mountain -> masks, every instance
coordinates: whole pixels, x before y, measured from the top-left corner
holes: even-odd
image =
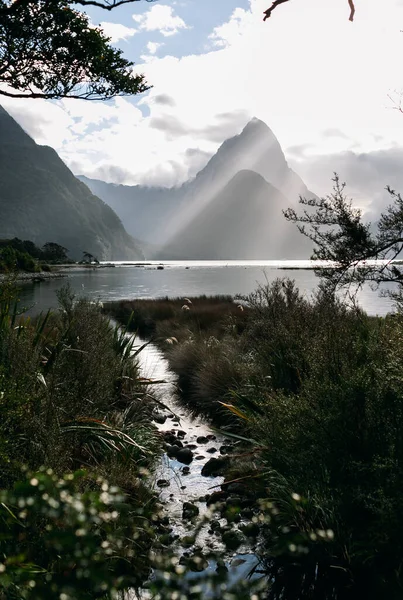
[[[282,209],[289,204],[285,196],[255,171],[243,170],[237,173],[223,189],[219,191],[212,202],[207,206],[182,230],[181,235],[176,237],[161,250],[159,254],[163,259],[208,260],[216,259],[233,260],[272,258],[292,259],[300,256],[299,252],[305,240],[296,236],[295,227],[284,219],[280,222],[274,215],[281,214]],[[305,245],[306,256],[309,257],[310,245]],[[292,242],[293,238],[303,243],[297,244]]]
[[[49,242],[56,242],[67,248],[71,257],[77,259],[81,258],[83,251],[89,252],[99,259],[108,260],[142,259],[143,255],[138,243],[126,232],[119,218],[107,204],[92,194],[88,187],[74,176],[51,147],[37,145],[6,111],[0,105],[0,239],[17,237],[23,239],[28,239],[39,245]]]
[[[130,233],[161,247],[154,257],[161,258],[230,259],[235,258],[256,259],[307,258],[311,255],[311,244],[292,227],[287,224],[282,214],[283,209],[296,205],[300,196],[315,196],[307,188],[302,180],[288,165],[278,140],[268,126],[255,117],[245,127],[241,133],[225,141],[203,169],[190,181],[177,188],[168,189],[139,186],[116,185],[82,178],[90,188],[112,207],[122,219]]]

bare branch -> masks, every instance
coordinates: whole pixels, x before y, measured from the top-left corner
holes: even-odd
[[[275,0],[270,8],[269,8],[265,11],[264,12],[265,18],[264,16],[264,21],[271,17],[271,14],[274,9],[279,5],[283,3],[290,1],[288,0]]]
[[[348,0],[349,5],[351,10],[349,19],[352,23],[353,22],[355,13],[355,9],[354,2],[353,0]]]
[[[288,0],[274,0],[271,7],[265,10],[264,13],[264,21],[271,17],[271,14],[274,9],[279,5],[283,3],[290,1]],[[349,19],[351,22],[354,20],[355,10],[354,0],[347,0],[350,8],[350,14]]]

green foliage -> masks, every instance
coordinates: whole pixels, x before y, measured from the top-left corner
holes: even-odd
[[[168,336],[175,336],[180,341],[188,339],[190,333],[197,335],[203,332],[207,332],[218,337],[224,333],[229,319],[236,317],[240,326],[243,314],[231,296],[219,295],[210,297],[206,296],[200,296],[196,298],[163,298],[152,300],[141,300],[110,302],[104,303],[104,309],[121,323],[126,324],[130,320],[130,330],[137,331],[143,337],[152,337],[159,343],[163,343]]]
[[[51,242],[47,242],[42,249],[38,247],[32,242],[28,240],[23,241],[18,238],[0,240],[0,272],[4,272],[9,273],[15,271],[35,272],[40,271],[43,267],[39,261],[45,261],[51,263],[66,263],[71,262],[67,255],[67,249],[57,243]]]
[[[380,216],[376,226],[363,222],[362,213],[359,209],[355,209],[351,200],[345,195],[345,183],[340,182],[339,177],[335,173],[333,193],[324,198],[300,199],[300,204],[305,207],[301,215],[292,208],[283,212],[287,220],[296,224],[299,231],[313,242],[314,246],[312,260],[331,262],[317,266],[316,272],[321,279],[321,286],[332,294],[339,289],[353,287],[354,291],[367,281],[377,288],[382,284],[397,284],[398,292],[391,286],[389,295],[399,300],[403,281],[403,273],[399,265],[394,262],[400,255],[403,249],[402,229],[403,225],[403,200],[400,194],[387,187],[392,203]]]
[[[118,343],[116,329],[101,313],[100,306],[83,299],[76,299],[68,285],[59,291],[60,309],[59,313],[42,315],[33,320],[20,316],[13,286],[9,283],[0,285],[0,458],[2,465],[0,479],[0,598],[62,598],[116,597],[117,590],[139,586],[149,574],[149,550],[155,534],[151,527],[155,514],[155,497],[142,481],[160,453],[160,443],[155,430],[150,424],[153,406],[143,381],[139,381],[138,368],[132,339]],[[34,472],[25,476],[24,468]]]
[[[57,263],[68,263],[69,259],[67,255],[68,250],[59,244],[52,242],[47,242],[43,247],[40,254],[39,258],[48,262]]]
[[[168,359],[179,378],[180,400],[197,412],[208,416],[241,443],[243,438],[249,439],[231,467],[230,480],[245,477],[255,485],[257,495],[268,500],[261,514],[263,535],[260,546],[262,565],[273,584],[268,597],[273,599],[303,597],[336,598],[362,595],[368,598],[400,597],[403,530],[400,517],[403,485],[402,456],[403,446],[403,321],[400,313],[383,319],[367,317],[360,309],[351,309],[331,295],[321,291],[311,301],[301,294],[290,280],[278,280],[241,299],[244,305],[242,329],[229,320],[220,338],[194,333],[179,344],[165,346]]]
[[[134,95],[148,90],[143,75],[133,74],[133,63],[123,58],[122,51],[110,46],[110,38],[106,37],[100,28],[91,26],[87,15],[73,8],[74,3],[66,0],[32,0],[24,1],[0,0],[0,81],[3,85],[0,94],[12,97],[47,98],[57,98],[106,99],[120,95]]]
[[[99,477],[92,480],[81,470],[59,478],[48,468],[35,473],[28,473],[10,490],[0,490],[0,598],[39,600],[59,598],[75,600],[90,598],[115,598],[118,591],[132,587],[137,587],[148,573],[140,563],[134,564],[134,557],[138,555],[137,545],[142,536],[151,535],[142,510],[134,508],[116,487]]]

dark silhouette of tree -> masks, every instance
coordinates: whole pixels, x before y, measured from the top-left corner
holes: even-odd
[[[68,251],[67,249],[59,244],[52,242],[46,242],[42,248],[42,257],[44,260],[61,263],[70,261],[67,255]]]
[[[264,12],[264,21],[271,17],[272,11],[278,6],[286,2],[288,2],[291,0],[274,0],[270,8],[266,9]],[[354,20],[355,10],[354,0],[347,0],[348,3],[350,8],[350,15],[349,20],[352,21]]]
[[[78,5],[87,6],[95,6],[109,10],[128,3],[141,0],[110,0],[73,2],[66,0],[0,0],[0,85],[0,95],[21,98],[37,98],[54,99],[67,97],[91,100],[101,100],[118,96],[139,94],[149,89],[143,76],[132,72],[133,63],[123,58],[122,51],[112,47],[109,38],[98,28],[92,26],[87,15],[73,7]]]
[[[94,262],[94,263],[99,264],[99,260],[92,254],[86,251],[83,251],[83,257],[81,262],[89,263],[90,264]]]
[[[345,184],[340,182],[339,178],[335,173],[333,193],[325,198],[306,199],[301,197],[299,203],[305,207],[301,215],[291,208],[283,212],[287,220],[296,224],[300,232],[311,240],[314,245],[312,260],[332,261],[333,267],[319,265],[315,270],[322,280],[323,287],[333,293],[338,289],[354,284],[360,286],[367,282],[378,288],[381,284],[395,284],[389,295],[403,302],[403,272],[401,264],[394,262],[403,250],[403,200],[400,194],[390,188],[386,188],[391,197],[392,203],[380,216],[376,226],[363,222],[361,211],[352,207],[352,202],[345,194]]]

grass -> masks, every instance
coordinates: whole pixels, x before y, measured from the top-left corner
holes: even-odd
[[[220,335],[226,328],[227,322],[233,318],[237,319],[238,326],[242,327],[243,312],[230,296],[201,296],[185,298],[167,298],[144,300],[124,300],[116,302],[108,302],[104,304],[104,310],[122,323],[127,324],[130,318],[130,330],[138,332],[141,337],[152,337],[158,340],[162,340],[172,336],[176,337],[180,341],[186,340],[190,333],[196,334],[206,332],[210,335]]]
[[[370,318],[363,311],[350,309],[333,297],[320,293],[310,300],[302,296],[291,281],[283,279],[259,288],[252,294],[241,299],[243,312],[230,300],[193,298],[189,311],[181,311],[181,300],[132,303],[129,308],[149,317],[152,326],[148,332],[157,337],[178,377],[181,400],[194,412],[208,416],[214,423],[251,440],[245,446],[245,465],[239,456],[231,467],[231,479],[250,473],[258,475],[259,496],[267,499],[262,516],[261,562],[272,582],[270,598],[303,598],[402,597],[403,531],[400,512],[403,496],[403,318],[399,313],[383,318]],[[178,343],[164,344],[163,339],[177,337]]]
[[[130,573],[130,586],[140,585],[148,574],[149,564],[148,554],[156,533],[151,526],[155,517],[156,497],[143,481],[147,470],[152,469],[161,450],[160,439],[150,417],[153,407],[149,392],[140,379],[133,338],[110,324],[98,305],[75,297],[67,286],[59,292],[60,310],[53,314],[42,315],[33,320],[20,315],[12,286],[4,285],[0,288],[0,455],[1,463],[0,484],[3,499],[0,508],[0,520],[5,528],[0,537],[0,598],[40,598],[55,597],[49,581],[55,581],[66,560],[73,560],[68,546],[56,552],[46,533],[51,525],[55,542],[67,527],[74,539],[74,530],[83,526],[78,513],[75,522],[64,520],[63,512],[55,519],[52,512],[62,501],[56,498],[50,506],[41,496],[26,505],[28,512],[21,511],[21,490],[28,490],[30,481],[43,480],[44,490],[53,486],[55,495],[60,482],[71,480],[68,493],[81,506],[83,497],[91,497],[96,510],[91,517],[97,525],[97,532],[90,542],[101,544],[110,526],[99,517],[106,509],[102,500],[105,487],[124,491],[125,499],[116,501],[121,518],[113,539],[115,557],[126,574]],[[101,557],[105,576],[92,575],[100,585],[112,586],[113,564],[107,553]],[[76,581],[72,598],[87,597]],[[35,573],[23,566],[32,562],[35,556]],[[37,595],[27,591],[33,578]],[[128,580],[123,578],[117,589],[123,589]],[[4,537],[5,529],[15,534]]]

